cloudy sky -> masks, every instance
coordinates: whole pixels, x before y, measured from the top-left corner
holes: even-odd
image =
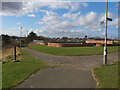
[[[105,25],[100,25],[100,22],[104,20],[105,20],[105,2],[2,2],[2,10],[0,10],[0,17],[2,17],[2,33],[5,34],[14,35],[19,36],[21,26],[23,27],[22,36],[26,36],[29,32],[33,31],[39,35],[50,37],[61,37],[65,36],[70,37],[83,37],[86,35],[88,35],[88,37],[93,37],[95,36],[104,37]],[[118,6],[117,2],[111,2],[109,3],[108,16],[114,20],[112,22],[108,22],[108,37],[113,38],[119,37],[118,36]]]

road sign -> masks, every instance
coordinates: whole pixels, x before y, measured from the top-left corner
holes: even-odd
[[[105,19],[104,21],[101,21],[100,24],[101,25],[105,23]],[[107,21],[112,21],[112,19],[111,18],[107,18]]]
[[[108,21],[112,21],[112,19],[111,18],[107,18]]]
[[[103,22],[100,22],[100,25],[104,24],[105,21],[101,21]]]

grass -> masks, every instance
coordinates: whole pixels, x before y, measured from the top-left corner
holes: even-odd
[[[118,62],[113,63],[115,64],[109,65],[104,65],[100,68],[95,68],[94,70],[95,78],[97,78],[99,85],[98,83],[97,88],[118,88],[118,64],[120,64],[120,62],[116,61]],[[119,78],[120,80],[120,77]],[[119,85],[120,87],[120,84]]]
[[[36,46],[32,46],[28,48],[31,49],[41,52],[50,54],[54,55],[63,56],[79,56],[92,55],[96,55],[103,54],[103,47],[61,47],[59,48],[55,47],[51,47],[43,45],[34,45]],[[118,46],[110,46],[112,47],[108,47],[108,51],[109,53],[112,52],[118,52]]]
[[[15,62],[13,63],[12,61],[4,64],[2,66],[2,88],[9,88],[13,86],[15,86],[19,83],[23,81],[27,78],[30,76],[28,75],[30,75],[36,71],[40,69],[42,69],[47,68],[52,66],[49,66],[40,60],[35,58],[24,51],[20,49],[19,49],[22,56],[22,60],[21,58],[20,62]]]

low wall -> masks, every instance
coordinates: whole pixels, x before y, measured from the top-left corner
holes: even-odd
[[[96,44],[97,47],[104,46],[103,44]]]
[[[40,45],[47,45],[53,47],[84,47],[85,45],[85,47],[89,46],[93,46],[96,45],[97,47],[102,46],[104,46],[104,41],[103,41],[100,43],[101,42],[97,43],[94,42],[90,43],[91,42],[87,43],[89,42],[85,43],[48,43],[34,42],[34,41],[28,44],[30,45],[27,46]],[[110,43],[106,45],[109,46],[120,46],[120,43],[119,45],[117,44],[112,44],[112,41],[111,43],[109,42]]]
[[[47,43],[40,43],[40,42],[37,44],[43,45],[47,45]]]
[[[94,44],[98,43],[99,44],[105,44],[105,41],[97,40],[93,41],[86,41],[86,43],[90,43]],[[112,41],[107,41],[107,44],[114,44],[114,41],[110,40]]]
[[[47,45],[47,43],[44,43],[32,41],[31,44],[30,42],[28,46],[40,45]]]
[[[120,44],[107,44],[107,46],[120,46]],[[97,47],[102,46],[104,46],[104,44],[96,44]]]
[[[48,43],[48,46],[55,47],[63,47],[63,44],[57,43]]]
[[[77,43],[48,43],[48,46],[55,47],[75,47],[88,46],[93,46],[93,44],[89,44]]]

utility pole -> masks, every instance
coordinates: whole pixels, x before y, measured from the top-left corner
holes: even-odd
[[[108,6],[108,0],[106,0],[106,9],[105,22],[105,40],[104,51],[103,64],[107,64],[107,18]]]

